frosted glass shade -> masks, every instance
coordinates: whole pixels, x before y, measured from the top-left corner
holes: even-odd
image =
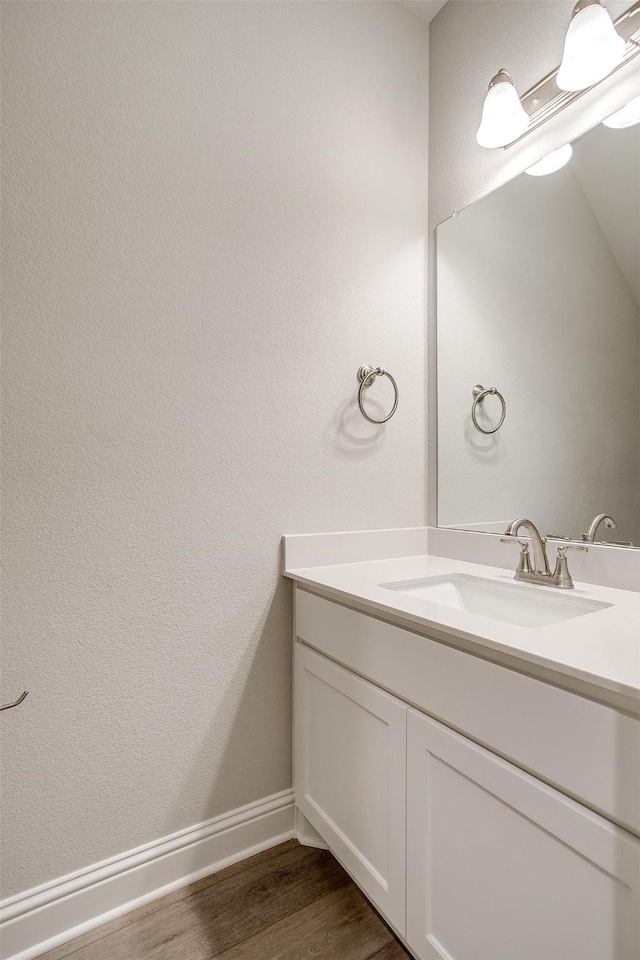
[[[605,126],[615,129],[620,129],[632,126],[640,122],[640,96],[638,96],[624,106],[602,121]]]
[[[563,58],[556,79],[558,87],[565,91],[579,91],[596,84],[605,77],[621,62],[625,47],[625,42],[616,31],[609,13],[598,3],[590,3],[573,14],[565,40]]]
[[[484,102],[481,121],[476,136],[477,143],[482,147],[493,148],[505,146],[520,137],[528,128],[529,118],[520,101],[518,94],[508,73],[501,70],[492,80]]]
[[[564,167],[570,160],[573,152],[571,144],[566,144],[558,149],[549,153],[539,161],[528,168],[524,172],[532,176],[544,176],[552,173]]]

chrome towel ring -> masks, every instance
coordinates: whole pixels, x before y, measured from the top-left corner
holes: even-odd
[[[498,431],[504,422],[506,415],[506,402],[502,394],[498,391],[496,387],[485,388],[480,384],[476,384],[472,390],[473,400],[471,414],[473,423],[477,430],[484,434],[489,435]],[[502,410],[501,416],[497,425],[492,429],[486,429],[480,426],[476,418],[477,405],[482,403],[487,395],[495,395],[500,399]]]
[[[381,424],[389,421],[396,411],[398,405],[399,395],[398,385],[392,375],[380,367],[373,368],[367,365],[362,365],[357,372],[357,378],[360,383],[358,394],[358,403],[360,411],[365,419],[370,422],[376,424]],[[394,390],[394,402],[390,413],[382,419],[375,419],[368,415],[364,408],[363,401],[363,395],[364,389],[372,385],[378,376],[386,376],[390,381]]]

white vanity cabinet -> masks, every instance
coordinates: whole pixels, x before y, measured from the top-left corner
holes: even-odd
[[[477,658],[304,591],[297,590],[295,674],[295,786],[297,806],[419,960],[634,960],[640,956],[640,839],[596,810],[606,804],[630,821],[640,814],[638,793],[629,795],[640,745],[640,723],[634,718],[597,713],[610,708]],[[613,785],[600,783],[609,776],[602,742],[580,745],[580,736],[591,736],[590,709],[596,710],[592,724],[618,721],[621,747],[615,759],[623,767]],[[567,726],[556,731],[566,750],[566,788],[561,781],[562,747],[549,742],[550,766],[545,768],[544,744],[533,744],[536,714],[544,735],[544,712],[556,710]],[[392,664],[413,650],[434,650],[430,660],[406,665],[407,686]],[[497,678],[475,690],[468,680],[479,664],[497,672]],[[573,754],[588,758],[591,745],[591,777],[580,777]],[[535,685],[525,698],[518,684],[523,680]],[[509,724],[513,713],[509,736],[500,740],[501,725]],[[556,694],[567,698],[565,712],[554,701]],[[450,672],[447,654],[461,658]],[[472,704],[465,713],[462,699]]]

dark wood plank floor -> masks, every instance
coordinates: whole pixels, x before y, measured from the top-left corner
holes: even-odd
[[[402,960],[410,956],[329,852],[301,846],[292,840],[208,877],[107,924],[42,956],[41,960],[215,960]]]

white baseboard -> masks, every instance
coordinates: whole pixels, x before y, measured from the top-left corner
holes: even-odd
[[[2,960],[29,960],[98,926],[198,879],[293,837],[295,830],[295,810],[292,790],[286,790],[60,878],[7,899],[0,903],[0,939]]]
[[[311,824],[298,808],[295,809],[295,837],[301,845],[313,847],[326,850],[330,848],[327,843]]]

